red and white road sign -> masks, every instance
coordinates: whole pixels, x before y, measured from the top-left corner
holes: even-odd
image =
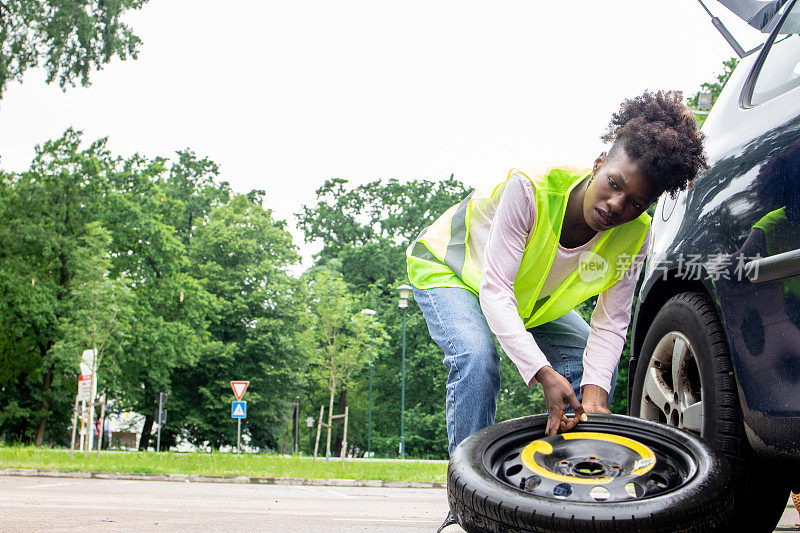
[[[249,384],[249,381],[230,381],[230,384],[233,390],[235,396],[237,400],[241,400]]]
[[[83,401],[90,400],[93,375],[91,374],[84,374],[78,376],[78,400]]]

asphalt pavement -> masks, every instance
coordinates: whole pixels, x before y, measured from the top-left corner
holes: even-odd
[[[237,531],[301,532],[314,531],[337,532],[369,531],[392,532],[435,531],[447,514],[446,492],[442,489],[402,489],[359,487],[323,487],[115,480],[2,476],[0,480],[0,532],[61,531]]]
[[[94,531],[234,531],[241,533],[250,531],[291,532],[319,531],[330,532],[434,532],[448,511],[444,489],[297,486],[119,480],[2,476],[0,480],[0,532],[63,531],[75,532]],[[793,507],[787,507],[777,531],[793,530],[798,517]]]

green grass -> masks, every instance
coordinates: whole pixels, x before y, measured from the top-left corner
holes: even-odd
[[[95,452],[86,455],[76,451],[72,459],[67,451],[25,446],[0,447],[0,468],[20,468],[73,471],[91,471],[133,473],[183,474],[225,476],[378,480],[442,482],[446,480],[447,461],[433,462],[399,461],[350,461],[343,464],[340,459],[319,459],[315,462],[305,457],[281,457],[276,455],[258,454],[200,453],[104,452],[98,457]]]

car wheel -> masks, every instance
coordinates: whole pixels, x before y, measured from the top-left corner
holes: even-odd
[[[734,506],[728,520],[740,531],[770,532],[779,521],[787,499],[788,489],[775,481],[775,473],[770,471],[755,457],[746,437],[736,382],[724,330],[711,300],[705,293],[680,293],[667,301],[655,317],[644,339],[636,368],[629,407],[631,415],[693,432],[725,456],[731,466],[734,482]]]
[[[726,460],[695,436],[660,424],[621,415],[592,414],[573,431],[549,437],[545,436],[547,414],[505,421],[481,430],[463,441],[454,451],[448,466],[448,498],[451,511],[466,532],[544,532],[549,533],[603,531],[652,533],[698,532],[718,531],[731,502],[730,471]]]

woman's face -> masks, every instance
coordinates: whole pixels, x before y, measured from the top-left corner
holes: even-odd
[[[590,183],[584,196],[583,215],[587,225],[596,231],[604,231],[636,219],[650,204],[656,200],[654,187],[635,162],[622,149],[611,157],[601,154],[594,163],[594,176]]]

